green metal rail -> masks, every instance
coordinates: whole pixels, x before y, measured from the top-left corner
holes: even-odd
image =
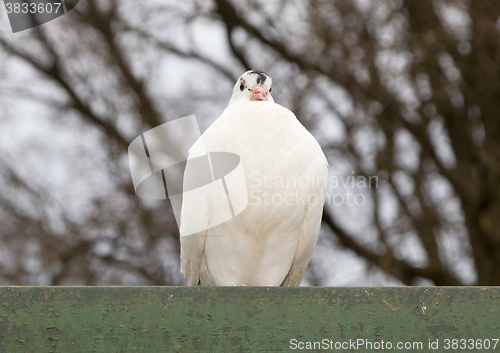
[[[410,352],[500,352],[500,287],[357,287],[353,288],[333,287],[271,288],[265,287],[0,287],[0,352],[224,352],[291,352],[295,351]]]

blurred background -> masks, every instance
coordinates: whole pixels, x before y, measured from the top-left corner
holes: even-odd
[[[129,143],[143,132],[168,121],[195,113],[203,132],[226,108],[235,80],[247,69],[261,69],[272,75],[274,101],[292,110],[303,124],[315,135],[330,160],[330,202],[326,205],[320,237],[303,285],[337,286],[430,285],[500,285],[500,3],[495,0],[470,1],[466,0],[189,0],[183,1],[81,0],[74,10],[50,23],[12,35],[4,6],[0,6],[0,285],[184,285],[179,266],[179,235],[169,202],[140,199],[133,190],[126,151]]]

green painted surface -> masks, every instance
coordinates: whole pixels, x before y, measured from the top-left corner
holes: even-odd
[[[500,352],[500,343],[493,347],[500,337],[500,287],[406,287],[372,288],[313,287],[307,288],[225,287],[0,287],[0,352],[258,352],[283,352],[300,351],[301,342],[321,342],[325,351],[347,351],[358,352],[395,351],[399,342],[408,345],[401,352],[465,352]],[[429,342],[437,343],[439,349],[429,349]],[[386,349],[389,342],[393,349]]]

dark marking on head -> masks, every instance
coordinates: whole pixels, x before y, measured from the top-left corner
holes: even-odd
[[[254,74],[258,75],[257,80],[257,84],[264,84],[264,83],[269,76],[266,72],[258,70],[254,70],[250,71],[250,74]]]

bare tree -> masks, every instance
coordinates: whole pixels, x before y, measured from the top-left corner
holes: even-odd
[[[33,178],[21,153],[37,156],[32,147],[17,142],[0,146],[0,198],[1,240],[0,275],[5,284],[182,284],[178,268],[178,232],[167,203],[143,201],[134,194],[126,160],[127,144],[142,132],[174,118],[196,113],[205,126],[223,110],[236,77],[248,68],[264,69],[274,77],[276,100],[292,109],[300,120],[316,135],[330,160],[331,187],[324,214],[321,240],[309,274],[309,284],[330,285],[328,277],[341,267],[331,267],[333,254],[355,254],[350,258],[386,278],[375,283],[458,285],[465,284],[500,285],[500,118],[500,5],[493,0],[477,1],[328,1],[324,0],[263,2],[259,0],[167,2],[158,6],[129,1],[89,0],[62,18],[21,34],[0,36],[0,59],[6,63],[0,71],[0,131],[6,131],[14,118],[28,114],[21,109],[25,102],[49,112],[54,126],[73,133],[72,150],[56,153],[74,175],[67,184],[56,186],[45,178]],[[81,196],[83,205],[73,205],[64,194]],[[346,191],[359,196],[358,203],[347,203]],[[42,158],[50,152],[43,143],[38,152]],[[14,77],[11,73],[24,71],[29,79]]]

